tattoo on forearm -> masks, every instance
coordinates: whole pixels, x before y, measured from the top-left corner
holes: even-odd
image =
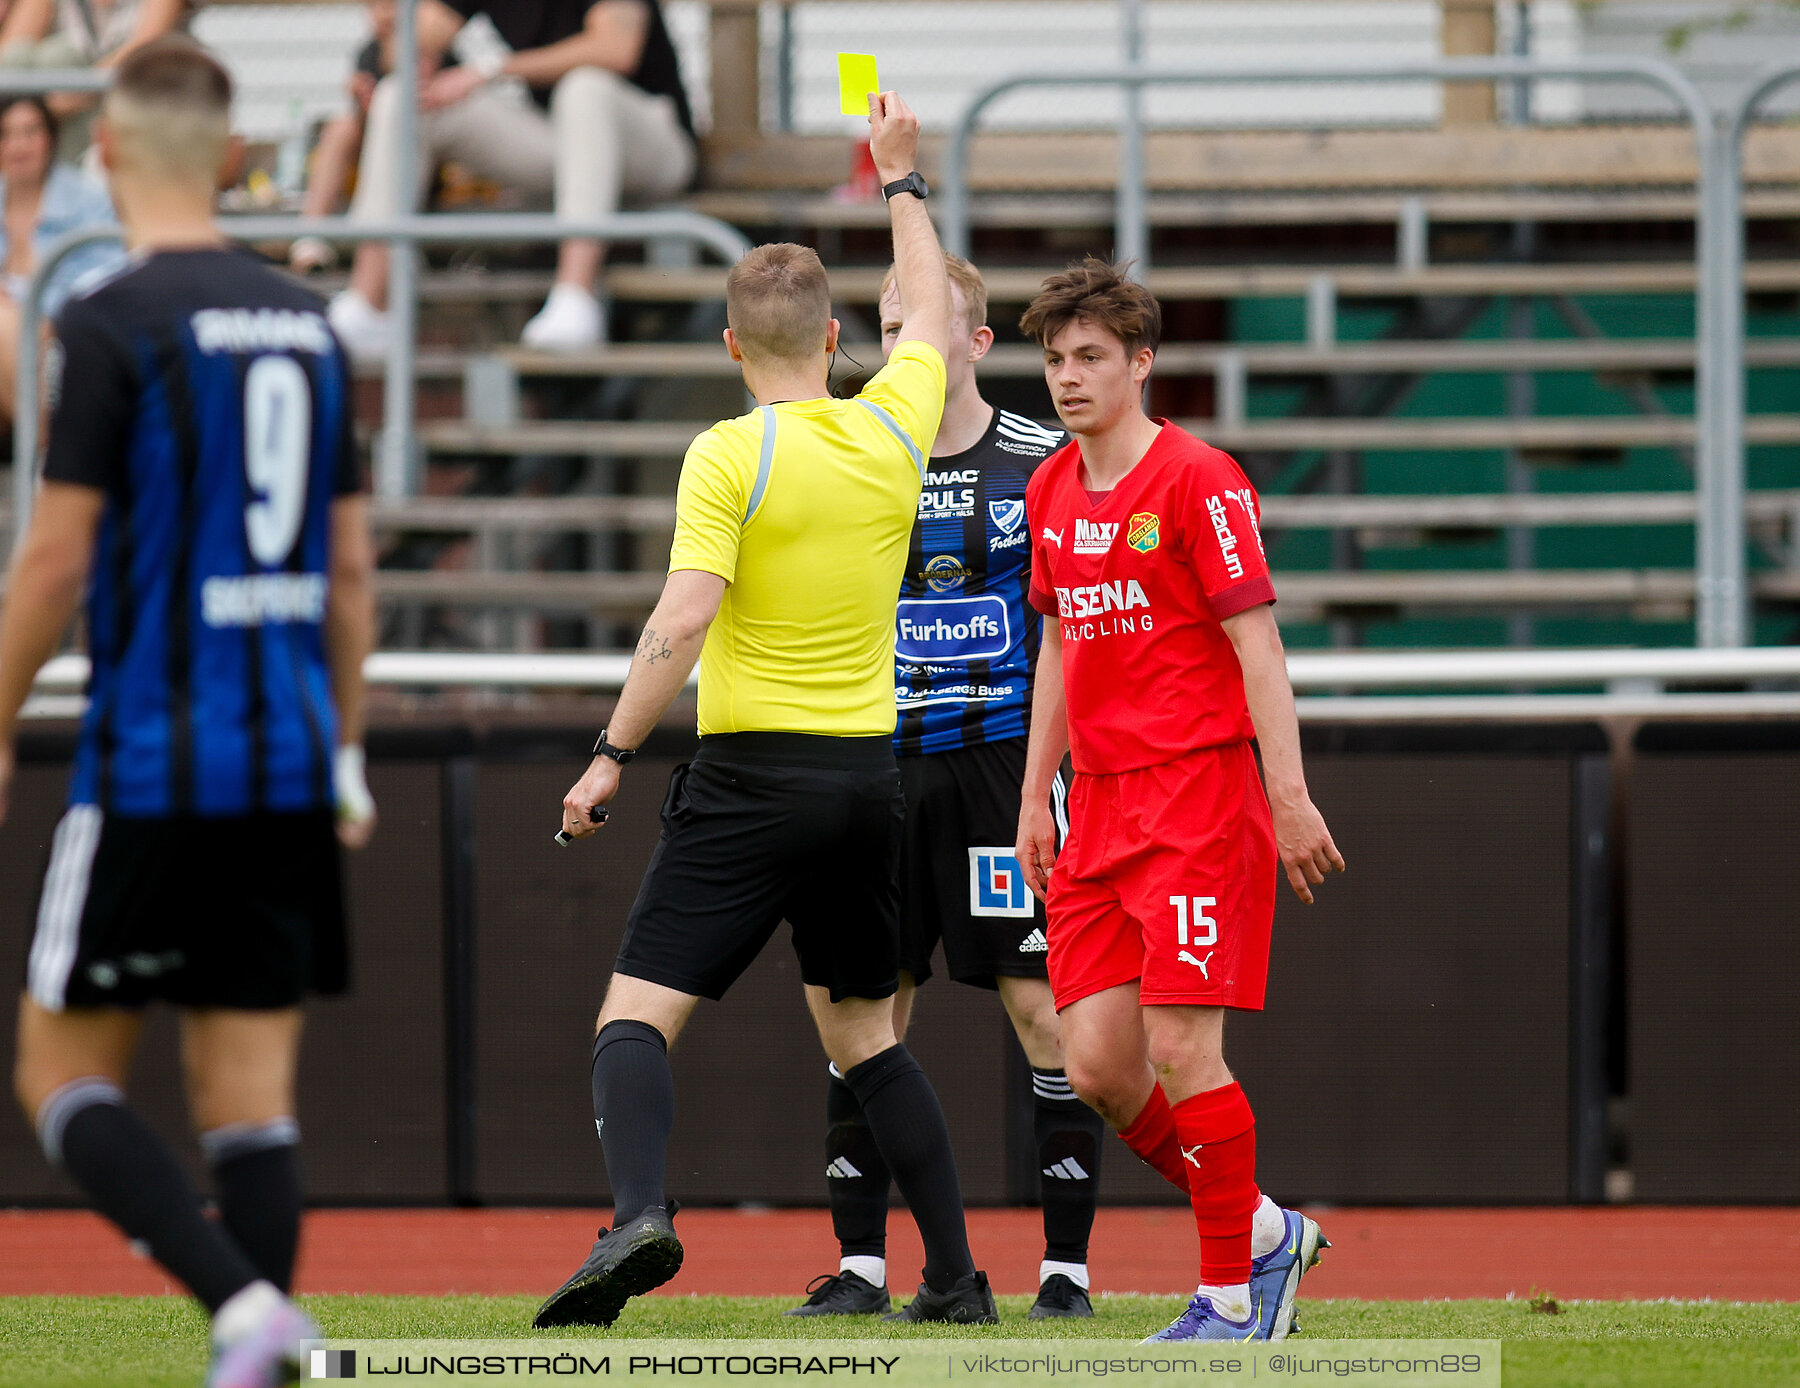
[[[672,658],[673,654],[667,639],[658,635],[653,628],[645,628],[636,649],[636,656],[647,666]]]

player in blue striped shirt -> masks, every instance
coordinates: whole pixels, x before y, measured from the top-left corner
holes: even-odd
[[[285,1381],[315,1325],[287,1299],[301,1211],[293,1089],[304,993],[343,991],[348,971],[338,844],[366,841],[374,815],[361,767],[362,663],[372,641],[371,550],[352,441],[347,363],[313,296],[227,243],[210,219],[215,186],[229,155],[231,82],[219,63],[191,41],[173,37],[143,47],[122,64],[103,104],[97,140],[133,257],[126,270],[66,306],[57,324],[62,363],[41,493],[8,582],[0,633],[0,816],[18,713],[37,671],[63,638],[85,582],[92,675],[67,812],[55,832],[29,959],[14,1085],[46,1151],[108,1216],[189,1287],[213,1315],[213,1388],[253,1388]],[[211,1166],[221,1219],[210,1220],[174,1155],[124,1102],[122,1090],[147,1003],[158,998],[180,1006],[190,1103]]]
[[[929,978],[939,938],[951,978],[998,992],[1032,1069],[1035,1144],[1046,1239],[1033,1318],[1089,1316],[1087,1247],[1095,1210],[1104,1123],[1074,1095],[1062,1067],[1060,1030],[1047,977],[1043,912],[1012,856],[1031,707],[1031,684],[1042,624],[1027,600],[1031,547],[1023,498],[1035,469],[1068,439],[1063,431],[988,404],[980,395],[974,368],[992,345],[985,286],[975,266],[947,255],[955,308],[943,421],[929,462],[896,613],[896,749],[907,803],[901,863],[902,955],[895,1024],[904,1034],[916,986]],[[834,1070],[827,1096],[827,1186],[840,1248],[839,1273],[816,1279],[795,1315],[867,1314],[886,1309],[885,1240],[890,1177],[854,1095]],[[885,348],[891,349],[901,316],[891,276],[880,301]]]

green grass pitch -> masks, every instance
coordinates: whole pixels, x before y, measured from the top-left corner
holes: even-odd
[[[1684,1388],[1688,1385],[1728,1385],[1732,1388],[1789,1388],[1800,1383],[1800,1305],[1784,1303],[1564,1302],[1555,1313],[1535,1310],[1525,1301],[1385,1302],[1303,1300],[1300,1316],[1307,1338],[1474,1338],[1503,1340],[1506,1388]],[[196,1388],[204,1367],[204,1319],[192,1302],[176,1297],[25,1297],[0,1300],[0,1388]],[[318,1296],[301,1298],[329,1334],[344,1338],[524,1338],[536,1299],[523,1297],[446,1297]],[[637,1337],[875,1339],[894,1337],[897,1329],[870,1318],[802,1321],[780,1315],[793,1299],[655,1296],[631,1303],[612,1333]],[[1178,1298],[1102,1294],[1091,1322],[1028,1322],[1026,1297],[1001,1298],[1003,1336],[1137,1339],[1168,1322],[1179,1310]],[[996,1331],[979,1328],[916,1327],[905,1336],[977,1340]],[[581,1332],[559,1331],[556,1338],[576,1338]],[[586,1332],[603,1342],[610,1332]]]

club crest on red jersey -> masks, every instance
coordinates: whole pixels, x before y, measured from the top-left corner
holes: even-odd
[[[1158,547],[1160,540],[1160,519],[1155,513],[1136,513],[1129,518],[1126,535],[1128,546],[1141,553],[1149,553]]]

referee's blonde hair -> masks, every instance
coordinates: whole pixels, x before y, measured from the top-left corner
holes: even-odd
[[[154,178],[213,183],[226,159],[230,145],[230,113],[233,91],[229,73],[207,49],[183,35],[169,35],[139,47],[122,62],[100,108],[118,158],[127,171]]]
[[[745,356],[791,362],[804,361],[823,354],[831,317],[830,291],[826,273],[815,249],[792,243],[772,243],[756,247],[733,266],[728,275],[726,290],[728,322]]]

